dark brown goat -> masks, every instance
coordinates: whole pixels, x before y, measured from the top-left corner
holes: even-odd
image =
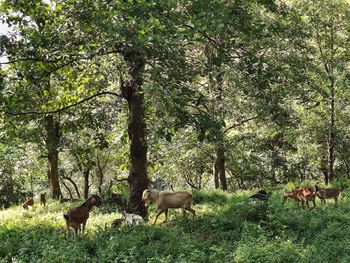
[[[264,190],[259,190],[257,193],[249,197],[250,199],[255,200],[264,201],[268,201],[268,200],[271,195],[270,191],[269,193]]]
[[[72,227],[74,230],[76,235],[78,234],[78,230],[82,233],[84,233],[86,225],[87,220],[89,217],[89,213],[92,207],[95,206],[99,207],[101,204],[101,200],[99,196],[93,195],[84,202],[81,206],[76,208],[72,208],[68,210],[67,214],[63,214],[66,221],[67,228],[68,234],[69,232],[69,227]],[[82,230],[81,228],[81,223],[83,226]]]
[[[288,198],[289,198],[293,199],[299,203],[300,201],[305,209],[305,204],[306,202],[306,206],[309,207],[309,201],[312,201],[314,205],[314,209],[316,207],[315,198],[315,188],[311,187],[302,187],[304,188],[299,188],[294,190],[290,192],[285,193],[283,198],[284,204]]]
[[[316,195],[320,200],[321,198],[321,203],[325,204],[326,202],[325,198],[326,199],[332,199],[332,197],[335,201],[335,204],[337,204],[339,196],[342,190],[340,189],[335,188],[323,189],[319,187],[316,185],[315,187],[316,191]]]
[[[41,193],[40,196],[40,201],[41,205],[46,206],[46,193]]]
[[[71,198],[61,198],[60,203],[63,203],[61,204],[66,203],[71,203],[79,201],[79,199]]]
[[[121,218],[120,219],[116,219],[112,222],[111,227],[112,228],[117,228],[121,225],[124,220],[125,222],[125,219]]]
[[[24,209],[28,209],[28,206],[32,206],[32,208],[34,204],[34,200],[31,196],[31,198],[27,199],[22,205]]]

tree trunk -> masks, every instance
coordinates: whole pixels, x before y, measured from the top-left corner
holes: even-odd
[[[348,180],[349,178],[350,180],[350,169],[349,162],[346,160],[344,160],[345,167]]]
[[[220,187],[219,182],[219,172],[216,168],[217,161],[217,157],[215,156],[214,164],[213,166],[214,182],[215,188],[218,189]]]
[[[331,87],[331,92],[329,100],[329,114],[330,112],[329,126],[327,142],[327,165],[328,163],[327,169],[329,183],[333,180],[334,176],[334,164],[335,156],[334,158],[335,138],[336,140],[335,131],[335,95],[334,84],[332,84]]]
[[[73,186],[76,192],[78,199],[81,199],[81,196],[77,185],[72,178],[64,176],[63,171],[62,173],[62,178],[68,180]]]
[[[90,188],[89,181],[90,173],[90,169],[86,169],[84,172],[84,197],[86,200],[89,196],[89,186]]]
[[[104,170],[106,167],[108,162],[109,156],[108,154],[108,158],[103,165],[102,163],[101,165],[101,161],[98,155],[96,157],[97,170],[98,186],[98,191],[100,196],[102,197],[103,191],[102,191],[104,180]]]
[[[48,177],[50,188],[50,194],[51,198],[57,199],[61,196],[61,192],[59,183],[58,168],[58,154],[59,132],[59,125],[54,119],[52,115],[45,116],[45,125],[47,136],[46,141],[46,145],[48,152]]]
[[[225,157],[224,148],[221,142],[216,145],[216,156],[214,166],[214,178],[217,177],[220,179],[221,189],[223,190],[227,190],[227,183],[225,169]]]
[[[102,192],[103,180],[103,170],[101,166],[100,161],[98,156],[96,156],[97,169],[98,185],[98,191],[100,196],[102,196]]]
[[[131,51],[124,54],[124,58],[130,68],[129,71],[129,79],[121,84],[121,92],[123,97],[127,100],[129,109],[128,128],[128,133],[130,140],[130,147],[131,165],[129,173],[128,180],[130,191],[130,209],[144,217],[147,215],[147,210],[142,201],[142,193],[148,186],[149,182],[147,176],[147,154],[146,131],[146,124],[144,118],[145,113],[144,104],[144,96],[142,91],[143,79],[142,75],[145,65],[142,55],[139,52]]]
[[[64,187],[65,187],[68,192],[68,193],[70,197],[70,199],[73,199],[73,197],[72,193],[70,189],[65,183],[62,179],[61,182]]]

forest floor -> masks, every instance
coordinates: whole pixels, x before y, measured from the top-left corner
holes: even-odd
[[[306,209],[298,208],[294,201],[289,200],[286,204],[282,205],[282,189],[275,189],[268,203],[252,201],[248,198],[255,191],[243,191],[230,194],[217,191],[195,192],[194,197],[194,208],[197,212],[198,217],[194,220],[189,216],[183,219],[181,210],[171,210],[168,224],[162,224],[163,216],[159,218],[159,224],[152,225],[154,217],[154,206],[150,207],[150,221],[142,225],[130,227],[125,224],[116,229],[110,229],[111,221],[122,216],[113,208],[109,207],[93,208],[87,226],[87,233],[81,236],[67,235],[63,213],[76,204],[62,205],[57,202],[49,202],[46,207],[37,206],[32,210],[24,210],[20,205],[0,212],[0,262],[131,262],[135,263],[186,262],[289,262],[350,262],[350,190],[344,190],[336,207],[331,199],[322,207],[318,198],[316,209]]]

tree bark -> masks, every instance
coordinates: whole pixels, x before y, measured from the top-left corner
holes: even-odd
[[[47,137],[46,140],[46,145],[48,152],[48,177],[50,188],[50,196],[54,199],[58,199],[61,195],[61,191],[59,183],[58,168],[58,154],[59,132],[59,125],[54,119],[52,115],[45,116],[45,125]]]
[[[124,54],[124,58],[129,67],[129,80],[121,82],[121,92],[123,97],[127,100],[129,109],[128,128],[128,133],[130,140],[130,147],[131,165],[128,178],[130,193],[130,209],[144,217],[147,215],[147,210],[142,201],[142,193],[148,186],[149,182],[147,176],[147,154],[146,131],[146,124],[144,118],[145,113],[144,104],[144,95],[142,91],[143,79],[142,73],[143,74],[145,63],[141,53],[136,51],[129,51]]]

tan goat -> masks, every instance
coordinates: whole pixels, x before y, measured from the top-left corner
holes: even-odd
[[[312,187],[302,187],[304,188],[299,188],[294,190],[290,192],[285,193],[283,197],[283,203],[285,203],[288,198],[294,199],[297,203],[298,201],[298,207],[300,202],[302,203],[303,208],[305,208],[305,203],[308,208],[309,206],[309,201],[312,201],[314,205],[314,209],[316,207],[315,198],[315,189]]]
[[[155,189],[145,189],[142,195],[142,200],[145,204],[146,208],[150,202],[154,202],[157,208],[157,214],[153,224],[155,224],[160,214],[165,213],[166,220],[165,218],[164,224],[167,221],[168,211],[169,208],[182,208],[189,211],[193,214],[193,219],[195,216],[195,210],[191,209],[192,199],[192,195],[190,192],[184,191],[171,192],[154,190]]]

